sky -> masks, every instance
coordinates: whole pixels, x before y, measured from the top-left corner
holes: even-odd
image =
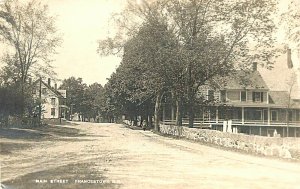
[[[63,42],[61,46],[57,48],[58,54],[53,57],[54,60],[53,65],[58,79],[65,79],[72,76],[83,78],[83,82],[90,84],[97,82],[103,85],[107,82],[107,78],[112,74],[120,63],[121,58],[116,56],[102,57],[97,53],[98,40],[106,38],[112,30],[109,26],[112,26],[111,15],[114,13],[120,12],[125,6],[126,0],[42,0],[42,2],[49,5],[50,15],[56,16],[56,25],[59,31],[62,35]],[[279,0],[279,6],[285,10],[287,7],[287,0]],[[141,0],[137,0],[138,4]]]
[[[54,64],[59,79],[64,79],[70,77],[70,76],[81,77],[85,83],[90,84],[97,82],[103,85],[107,82],[107,78],[115,71],[121,60],[121,58],[116,56],[102,57],[96,52],[99,39],[104,39],[109,33],[109,28],[108,26],[112,24],[111,19],[111,14],[115,12],[120,12],[124,7],[126,0],[43,0],[48,4],[52,15],[57,15],[57,26],[61,33],[63,33],[63,39],[64,41],[61,47],[57,49],[59,54],[54,57],[55,61]],[[280,9],[287,9],[287,0],[279,0]],[[137,0],[138,4],[141,0]]]
[[[107,82],[107,80],[119,64],[122,58],[116,56],[102,57],[96,52],[98,44],[97,41],[104,38],[109,35],[109,30],[108,25],[111,24],[110,20],[112,13],[121,11],[124,6],[124,0],[47,0],[46,2],[49,6],[50,14],[57,17],[56,20],[56,25],[59,31],[62,35],[63,41],[62,45],[57,50],[58,54],[52,58],[56,60],[53,63],[58,79],[64,79],[73,76],[83,78],[84,83],[90,84],[97,82],[103,85]]]

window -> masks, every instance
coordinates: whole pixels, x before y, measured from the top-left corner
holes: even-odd
[[[42,88],[42,89],[41,93],[44,94],[46,94],[47,91],[46,88]]]
[[[55,116],[55,108],[51,108],[51,116]]]
[[[56,98],[51,98],[51,105],[55,105],[56,103]]]
[[[240,100],[244,102],[246,101],[246,91],[241,91],[240,96]]]
[[[296,115],[296,121],[300,121],[300,110],[297,110]]]
[[[271,110],[271,120],[274,121],[278,121],[278,111],[274,110]]]
[[[220,93],[220,98],[221,102],[226,102],[226,91],[225,90],[221,90]]]
[[[207,100],[212,101],[214,100],[214,90],[208,90],[207,93]]]
[[[254,120],[262,120],[262,111],[260,110],[255,110],[254,113]]]
[[[293,119],[293,112],[291,111],[288,112],[289,121],[292,121]]]
[[[263,102],[263,92],[254,92],[252,93],[253,97],[252,95],[253,101],[254,102]]]

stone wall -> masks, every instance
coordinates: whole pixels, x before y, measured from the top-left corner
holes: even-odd
[[[300,138],[284,138],[266,137],[254,135],[250,135],[230,133],[213,130],[192,128],[185,127],[181,127],[169,125],[164,125],[160,124],[160,132],[163,134],[176,136],[185,138],[196,141],[209,143],[230,148],[238,149],[244,151],[263,155],[268,156],[274,156],[283,158],[296,159],[300,159]]]

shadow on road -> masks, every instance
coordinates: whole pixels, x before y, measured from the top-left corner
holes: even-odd
[[[45,127],[27,128],[0,128],[0,135],[1,139],[0,146],[0,154],[5,155],[12,154],[10,153],[29,148],[35,145],[39,145],[40,142],[47,141],[65,141],[72,142],[85,141],[89,141],[93,139],[82,138],[88,135],[81,133],[79,129],[61,126],[43,126]]]
[[[4,185],[8,188],[12,188],[25,189],[29,188],[34,189],[41,189],[39,188],[48,189],[56,188],[65,189],[72,189],[74,188],[79,189],[83,188],[96,189],[116,189],[120,188],[121,184],[117,182],[103,176],[103,170],[99,169],[94,163],[77,163],[75,164],[70,164],[47,170],[32,173],[19,177],[15,179],[3,182]]]
[[[19,128],[0,128],[0,137],[10,139],[19,140],[17,139],[23,140],[38,141],[42,140],[46,140],[52,137],[77,137],[86,136],[86,134],[82,134],[79,129],[72,128],[59,126],[45,126],[43,127],[38,127],[29,129]]]
[[[14,151],[23,150],[31,147],[31,145],[30,144],[22,143],[16,143],[6,142],[2,142],[0,143],[1,147],[0,150],[0,154],[5,155],[11,154]]]

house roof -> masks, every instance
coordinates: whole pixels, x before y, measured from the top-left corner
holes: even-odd
[[[41,79],[36,80],[33,84],[34,85],[35,85],[39,82],[41,81],[43,84],[44,85],[49,89],[60,98],[65,98],[60,92],[56,90]]]
[[[286,91],[269,91],[269,103],[272,104],[276,105],[281,106],[287,107],[289,103],[289,93]],[[300,101],[299,101],[292,99],[291,98],[290,104],[290,108],[300,108]]]
[[[290,85],[290,81],[293,74],[294,72],[296,75],[296,81],[292,88],[292,92],[291,97],[294,99],[300,99],[300,59],[300,55],[296,49],[292,49],[291,53],[293,54],[291,56],[293,64],[293,68],[289,68],[287,62],[288,58],[287,57],[287,51],[284,51],[279,54],[276,58],[272,69],[268,69],[259,67],[258,69],[262,77],[271,91],[289,91],[291,87]],[[283,49],[285,47],[278,47]]]
[[[258,89],[269,90],[269,89],[265,82],[258,71],[251,71],[237,70],[230,76],[220,78],[218,83],[220,83],[220,88],[227,89]]]

